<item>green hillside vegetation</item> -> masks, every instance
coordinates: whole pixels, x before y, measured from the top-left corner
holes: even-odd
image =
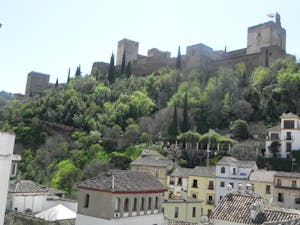
[[[197,140],[201,143],[206,144],[208,139],[208,132],[211,128],[218,131],[231,129],[233,135],[231,139],[216,132],[211,137],[213,145],[218,142],[231,143],[252,138],[253,133],[247,128],[249,123],[254,123],[261,121],[268,126],[278,123],[282,112],[290,111],[296,113],[300,113],[300,73],[299,66],[291,59],[279,59],[270,68],[260,67],[249,73],[244,64],[238,64],[233,68],[221,68],[214,74],[208,74],[193,72],[186,74],[179,70],[173,70],[165,68],[144,77],[132,75],[128,76],[117,74],[114,69],[110,68],[110,78],[104,79],[91,74],[83,76],[79,73],[66,84],[47,90],[39,97],[24,101],[19,100],[3,101],[0,112],[0,127],[2,131],[13,130],[16,134],[16,142],[22,145],[25,149],[22,154],[23,160],[20,167],[22,178],[32,180],[65,190],[72,195],[74,185],[78,180],[96,175],[99,171],[114,168],[126,169],[131,161],[137,158],[142,149],[155,149],[160,150],[162,146],[155,144],[164,141],[171,141],[178,138],[184,141]],[[191,165],[195,162],[189,164],[187,154],[182,154],[178,159],[184,165]]]

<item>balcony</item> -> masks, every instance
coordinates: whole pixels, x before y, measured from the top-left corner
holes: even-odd
[[[215,201],[213,200],[206,200],[206,204],[209,205],[214,205],[215,203]]]
[[[208,185],[208,190],[214,190],[214,185]]]

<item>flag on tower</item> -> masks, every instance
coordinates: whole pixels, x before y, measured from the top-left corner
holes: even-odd
[[[266,15],[270,18],[274,18],[275,14],[274,16],[274,13],[269,13]]]

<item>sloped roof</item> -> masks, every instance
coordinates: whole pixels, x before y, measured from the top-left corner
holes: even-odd
[[[282,118],[299,118],[299,116],[293,113],[289,112],[290,113],[284,113],[279,117]]]
[[[35,217],[37,217],[43,219],[47,221],[54,221],[71,219],[75,219],[76,217],[76,213],[68,208],[62,205],[63,204],[58,204],[58,205],[43,211],[35,215]]]
[[[78,184],[79,188],[113,192],[157,192],[157,191],[161,192],[165,190],[164,186],[158,181],[158,179],[151,174],[147,172],[142,171],[124,170],[113,170],[113,171],[101,173],[99,176],[89,179],[83,181]]]
[[[177,166],[179,167],[175,167],[175,168],[170,175],[170,176],[177,177],[188,177],[191,173],[194,170],[191,168],[184,168]]]
[[[298,218],[300,219],[300,214],[292,212],[282,211],[282,209],[278,210],[274,210],[266,209],[258,213],[255,220],[252,220],[250,216],[250,206],[257,202],[263,201],[262,197],[254,194],[252,195],[236,193],[230,193],[223,197],[218,204],[214,210],[210,218],[213,219],[223,220],[237,223],[246,224],[251,224],[255,225],[258,224],[262,224],[265,222],[281,222]]]
[[[144,150],[141,154],[137,159],[130,163],[130,165],[139,166],[145,166],[162,167],[173,167],[175,164],[172,160],[168,159],[157,152],[152,150]]]
[[[281,126],[280,125],[276,125],[276,126],[271,127],[266,130],[270,131],[280,131],[281,130]]]
[[[210,177],[215,177],[216,175],[216,168],[215,166],[205,167],[197,166],[191,171],[190,175],[193,176]]]
[[[48,187],[41,185],[30,180],[20,180],[18,181],[14,181],[10,182],[9,187],[9,192],[12,193],[44,193],[48,192]]]
[[[229,165],[233,166],[250,168],[257,167],[256,162],[254,161],[241,161],[237,159],[232,157],[224,156],[225,157],[221,157],[223,158],[217,162],[217,165]]]
[[[296,178],[300,178],[300,173],[292,172],[288,172],[278,171],[280,172],[276,172],[274,176],[279,177],[285,177]]]
[[[269,171],[263,170],[259,170],[257,171],[253,171],[250,175],[249,180],[251,181],[260,182],[264,182],[273,183],[274,177],[274,175],[278,172],[276,171]]]

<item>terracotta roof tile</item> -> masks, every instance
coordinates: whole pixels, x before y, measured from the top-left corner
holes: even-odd
[[[48,192],[48,187],[41,185],[30,180],[18,180],[20,181],[16,181],[10,182],[9,187],[9,192],[12,193],[41,193]]]

